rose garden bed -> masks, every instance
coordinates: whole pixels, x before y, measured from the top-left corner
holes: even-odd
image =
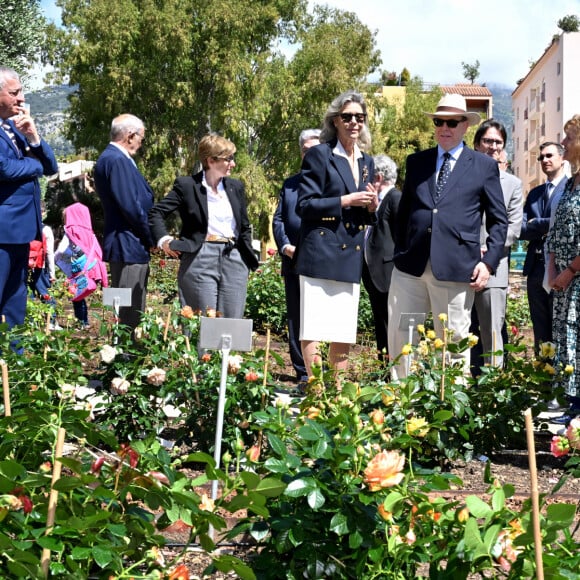
[[[536,416],[552,396],[553,377],[545,360],[533,360],[522,339],[511,347],[505,371],[487,370],[476,384],[463,385],[458,368],[440,366],[446,349],[465,348],[425,330],[412,377],[398,385],[391,384],[366,345],[354,350],[351,374],[337,393],[332,376],[319,365],[305,398],[293,397],[286,343],[257,332],[252,352],[230,359],[221,469],[216,467],[212,455],[221,360],[218,352],[199,354],[195,348],[200,318],[166,299],[175,279],[164,280],[160,268],[153,277],[150,304],[134,344],[114,323],[111,312],[92,299],[90,331],[77,331],[69,318],[62,333],[46,333],[46,314],[41,305],[32,305],[26,328],[4,334],[2,347],[8,372],[11,413],[0,422],[0,570],[8,577],[42,577],[46,565],[51,577],[184,578],[205,575],[216,578],[231,574],[244,578],[407,578],[419,575],[437,578],[474,578],[481,574],[519,578],[535,576],[534,546],[523,410],[532,407]],[[552,435],[535,426],[545,570],[554,578],[571,578],[580,565],[578,546],[578,472],[576,431],[568,431],[571,452],[557,459],[550,454]],[[61,429],[67,432],[61,477],[51,484],[55,462],[55,442]],[[257,330],[274,317],[271,289],[262,291],[263,314],[253,314]],[[50,522],[51,490],[58,491],[54,522]],[[212,502],[210,480],[219,480],[220,496]],[[25,349],[19,356],[9,346],[17,340]]]

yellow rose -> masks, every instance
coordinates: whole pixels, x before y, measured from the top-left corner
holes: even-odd
[[[479,337],[478,337],[473,334],[469,333],[467,339],[468,337],[468,346],[471,348],[478,344],[479,340]]]
[[[433,340],[436,338],[436,334],[434,330],[431,330],[427,331],[426,337],[431,340]]]
[[[565,366],[564,371],[565,373],[570,375],[574,373],[574,366],[570,364],[569,364]]]
[[[417,332],[422,335],[426,334],[425,333],[425,328],[423,324],[418,324],[417,327]]]
[[[434,344],[433,342],[435,348],[438,349],[439,349],[443,348],[444,344],[443,340],[439,338],[437,338],[436,340],[435,338]]]
[[[438,315],[438,319],[443,323],[447,322],[448,317],[446,313],[441,313]]]
[[[426,436],[429,430],[429,425],[425,418],[421,417],[414,417],[407,421],[406,429],[408,434],[412,436],[422,437]]]
[[[540,344],[540,356],[543,358],[553,358],[555,355],[555,344],[551,342],[545,342]]]
[[[402,349],[401,354],[405,356],[406,356],[412,353],[412,348],[411,344],[405,344]]]

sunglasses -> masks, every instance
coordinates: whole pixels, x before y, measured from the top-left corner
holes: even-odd
[[[367,115],[364,113],[342,113],[341,112],[340,117],[344,123],[350,123],[354,117],[355,122],[360,123],[364,123],[366,119]]]
[[[433,118],[433,122],[436,127],[441,127],[445,125],[445,123],[448,127],[453,129],[457,127],[459,123],[466,121],[466,117],[461,119],[462,120]]]
[[[546,158],[546,159],[550,159],[555,155],[552,153],[545,153],[547,154],[542,154],[537,157],[538,161],[541,162]]]

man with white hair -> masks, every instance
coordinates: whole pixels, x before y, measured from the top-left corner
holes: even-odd
[[[389,295],[389,352],[392,357],[397,357],[408,340],[408,331],[400,328],[401,314],[432,312],[437,335],[443,336],[443,323],[439,315],[446,317],[446,325],[453,333],[453,341],[468,337],[475,292],[484,288],[503,255],[508,223],[499,176],[498,163],[490,157],[472,150],[462,141],[469,126],[479,124],[480,118],[476,112],[468,112],[464,97],[457,94],[447,94],[440,99],[435,113],[425,113],[433,120],[437,147],[413,154],[407,158],[405,180],[399,209],[395,239],[395,263]],[[480,246],[481,215],[485,215],[487,231],[486,252],[482,254]],[[469,373],[469,349],[459,354],[465,373]],[[400,364],[394,370],[394,376],[406,375],[406,365]]]
[[[11,327],[24,322],[26,312],[28,263],[30,242],[34,240],[42,240],[41,196],[39,178],[58,173],[58,165],[51,147],[40,137],[36,126],[29,112],[24,106],[25,100],[19,76],[12,68],[0,66],[0,277],[0,317]]]
[[[274,215],[272,225],[274,236],[282,262],[281,273],[284,278],[290,355],[292,364],[296,374],[296,379],[300,384],[308,379],[303,357],[299,338],[300,330],[300,296],[299,277],[295,270],[293,258],[299,238],[301,219],[296,210],[298,195],[298,187],[300,180],[300,172],[286,179],[281,188],[278,205]],[[299,140],[300,153],[302,158],[308,149],[320,143],[320,129],[305,129],[300,133]]]
[[[374,320],[376,342],[379,360],[385,360],[388,355],[388,297],[393,267],[394,247],[393,232],[396,226],[398,208],[402,193],[395,186],[397,179],[397,165],[389,156],[380,154],[374,157],[375,169],[375,180],[374,184],[378,194],[379,206],[376,212],[377,223],[373,226],[368,226],[365,244],[362,277],[363,283],[368,293]]]
[[[94,173],[95,187],[103,205],[104,215],[104,231],[103,254],[104,260],[109,262],[112,286],[119,288],[128,288],[132,289],[131,306],[120,307],[120,323],[134,329],[139,324],[141,315],[145,309],[150,257],[150,250],[155,245],[149,228],[148,213],[153,206],[154,198],[153,192],[134,162],[133,157],[141,147],[145,136],[145,128],[143,122],[134,115],[124,114],[118,116],[112,121],[110,137],[111,141],[102,153],[96,163]]]

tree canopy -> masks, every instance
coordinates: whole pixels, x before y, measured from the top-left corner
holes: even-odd
[[[578,32],[580,29],[580,19],[575,15],[568,15],[558,20],[557,25],[564,33],[569,32]]]
[[[39,0],[0,0],[0,65],[10,67],[17,71],[25,84],[29,76],[30,66],[40,58],[40,48],[44,45],[46,21],[40,9]]]
[[[160,198],[166,193],[176,175],[192,172],[198,140],[209,131],[220,132],[238,146],[236,174],[246,181],[251,219],[264,235],[270,212],[270,199],[276,194],[283,178],[299,169],[298,135],[303,128],[320,126],[324,111],[337,94],[349,88],[363,90],[367,76],[381,64],[374,33],[361,23],[355,14],[318,6],[309,14],[306,0],[231,0],[226,4],[212,0],[56,0],[62,10],[63,28],[51,27],[51,44],[44,59],[55,66],[55,77],[78,87],[72,98],[67,134],[77,149],[94,149],[94,155],[107,144],[111,119],[122,112],[131,112],[144,120],[148,132],[139,163]]]
[[[474,82],[480,75],[479,70],[480,64],[479,60],[476,60],[475,63],[471,64],[462,61],[463,74],[464,78],[468,80],[472,85]]]

